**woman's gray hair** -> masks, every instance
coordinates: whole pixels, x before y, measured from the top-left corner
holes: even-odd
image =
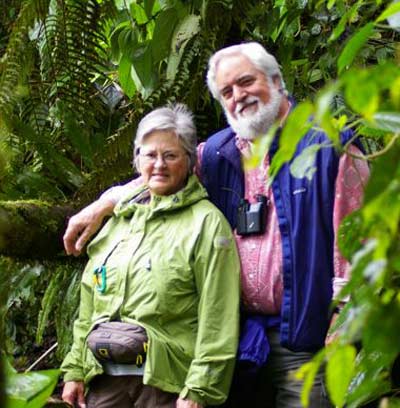
[[[189,171],[192,172],[197,160],[197,136],[196,129],[193,118],[193,113],[183,104],[175,104],[155,109],[142,118],[137,129],[134,145],[134,164],[138,170],[138,159],[141,147],[145,138],[155,131],[171,131],[176,135],[189,158]]]
[[[220,93],[216,84],[216,77],[218,65],[222,59],[229,56],[240,55],[247,57],[252,64],[258,69],[265,74],[266,78],[271,80],[278,76],[281,82],[282,87],[282,91],[286,91],[286,89],[279,66],[274,56],[267,52],[265,48],[260,44],[256,42],[250,42],[231,46],[222,49],[213,54],[209,61],[207,76],[207,85],[214,98],[222,102]]]

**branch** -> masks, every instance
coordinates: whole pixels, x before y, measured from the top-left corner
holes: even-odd
[[[399,133],[393,135],[393,137],[385,147],[377,152],[366,155],[359,155],[352,153],[349,152],[348,149],[349,146],[353,141],[356,136],[349,141],[344,147],[345,152],[350,156],[356,159],[365,160],[371,160],[383,155],[384,154],[388,152],[393,146],[397,139],[399,139],[400,135]]]

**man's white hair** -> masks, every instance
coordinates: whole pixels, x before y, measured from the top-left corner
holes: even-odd
[[[216,77],[218,65],[222,59],[229,56],[240,55],[247,57],[252,64],[258,69],[265,74],[266,78],[274,79],[277,75],[281,82],[282,90],[285,90],[285,86],[279,66],[274,56],[267,52],[265,48],[261,44],[254,42],[250,42],[231,46],[222,49],[216,52],[209,60],[207,76],[207,85],[214,98],[221,102],[221,96],[216,83]]]

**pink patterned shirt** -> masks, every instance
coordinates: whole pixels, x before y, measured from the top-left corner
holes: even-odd
[[[264,194],[270,201],[264,234],[244,237],[236,235],[236,239],[241,261],[241,272],[242,300],[244,308],[248,311],[272,315],[280,313],[283,289],[282,260],[282,252],[281,237],[272,189],[267,187],[269,162],[267,154],[261,166],[245,171],[245,197],[251,203],[255,202],[255,195]],[[349,267],[348,263],[339,253],[336,236],[339,225],[345,216],[360,207],[363,194],[363,188],[369,176],[369,169],[365,160],[354,160],[349,154],[344,154],[340,159],[335,188],[335,198],[333,220],[335,234],[334,257],[334,271],[333,288],[335,297],[347,280]],[[237,146],[244,157],[249,153],[249,143],[237,138]],[[360,155],[361,153],[358,148],[352,145],[348,151],[352,154]]]

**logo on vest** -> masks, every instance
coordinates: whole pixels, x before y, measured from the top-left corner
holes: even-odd
[[[292,194],[295,195],[301,194],[306,192],[308,190],[305,188],[301,188],[294,190]]]

